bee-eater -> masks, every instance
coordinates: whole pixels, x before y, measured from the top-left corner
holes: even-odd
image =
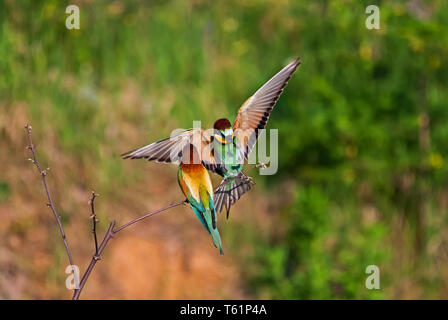
[[[202,164],[209,170],[222,176],[223,180],[215,192],[216,211],[220,212],[225,205],[228,217],[230,208],[244,193],[250,189],[254,182],[242,172],[242,168],[256,142],[261,130],[265,128],[271,112],[293,73],[300,64],[301,59],[297,58],[282,69],[252,95],[239,109],[233,127],[228,119],[218,119],[214,124],[214,133],[211,135],[200,128],[186,130],[172,137],[161,140],[122,155],[125,159],[129,158],[133,159],[142,158],[168,163],[173,162],[177,163],[184,144],[192,143],[199,152]]]
[[[204,227],[211,236],[214,244],[219,250],[221,256],[223,253],[220,236],[217,226],[217,220],[214,202],[214,196],[213,187],[208,172],[199,160],[199,155],[195,148],[192,144],[187,144],[183,149],[181,157],[181,160],[178,171],[178,183],[190,206]]]

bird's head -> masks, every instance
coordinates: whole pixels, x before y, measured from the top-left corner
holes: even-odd
[[[214,127],[215,131],[214,136],[216,140],[217,140],[222,144],[226,144],[226,141],[232,141],[233,135],[233,130],[231,124],[229,120],[225,118],[223,118],[216,121],[215,120]]]

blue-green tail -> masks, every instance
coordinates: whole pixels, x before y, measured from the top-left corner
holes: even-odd
[[[211,234],[214,245],[217,247],[221,255],[223,255],[223,252],[221,240],[219,232],[217,228],[214,229],[213,228]]]
[[[206,209],[202,206],[198,206],[198,204],[189,203],[193,210],[203,226],[207,231],[211,235],[213,243],[218,249],[221,255],[223,255],[223,251],[222,246],[220,235],[217,226],[216,221],[212,221],[212,219],[216,219],[216,213],[214,207],[211,209]],[[213,210],[214,215],[211,214]]]

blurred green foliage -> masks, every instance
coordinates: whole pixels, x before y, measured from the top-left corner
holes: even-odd
[[[448,89],[448,3],[444,1],[374,1],[380,8],[381,30],[367,30],[365,8],[372,2],[355,0],[301,1],[274,0],[206,1],[75,1],[81,9],[81,30],[65,29],[65,1],[0,1],[0,96],[2,112],[11,112],[18,102],[26,102],[33,125],[53,129],[64,152],[86,167],[96,164],[95,176],[103,193],[111,191],[126,179],[122,173],[119,143],[107,130],[111,126],[120,126],[119,120],[151,134],[151,140],[167,136],[175,126],[190,127],[193,120],[202,119],[206,128],[218,117],[226,116],[231,119],[242,102],[280,68],[297,55],[301,56],[303,63],[290,82],[273,113],[268,128],[279,128],[279,171],[277,175],[258,179],[273,195],[283,181],[293,181],[293,199],[283,204],[274,221],[281,231],[270,234],[248,233],[253,244],[253,254],[241,257],[241,264],[252,293],[257,297],[280,298],[393,298],[406,278],[423,285],[419,289],[425,297],[441,297],[443,277],[432,268],[447,227],[446,207],[448,144]],[[115,119],[110,116],[119,103],[119,93],[126,85],[126,79],[133,79],[149,105],[128,105]],[[381,285],[384,290],[365,290],[366,265],[377,264],[382,271]],[[82,178],[74,175],[72,179],[82,184]],[[1,186],[0,196],[10,190]]]
[[[11,192],[10,187],[8,183],[3,181],[0,181],[0,202],[4,202],[8,200],[9,197]]]

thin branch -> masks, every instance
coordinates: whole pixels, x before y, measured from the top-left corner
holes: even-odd
[[[74,294],[72,300],[78,300],[81,293],[85,285],[85,284],[89,277],[99,258],[98,258],[102,253],[106,246],[108,242],[113,236],[114,232],[113,233],[113,229],[115,225],[115,221],[112,221],[100,245],[98,249],[97,255],[93,256],[89,265],[82,277],[78,289],[75,289]]]
[[[100,245],[98,246],[96,227],[98,221],[95,212],[94,201],[99,195],[92,191],[92,197],[90,201],[93,223],[93,230],[95,245],[95,252],[88,267],[81,278],[80,283],[78,280],[78,276],[75,271],[75,267],[65,233],[62,226],[61,217],[58,215],[53,202],[46,179],[47,172],[49,169],[43,171],[36,157],[35,147],[32,141],[31,132],[32,127],[26,124],[25,128],[27,132],[29,144],[28,148],[32,154],[32,158],[30,159],[36,167],[41,176],[48,200],[47,206],[50,207],[57,221],[59,228],[66,250],[67,254],[74,276],[75,284],[79,284],[74,291],[73,300],[77,300],[78,299],[92,271],[96,264],[100,259],[102,253],[106,247],[110,239],[114,237],[114,235],[134,224],[156,214],[178,206],[187,203],[187,200],[182,201],[177,203],[171,204],[161,209],[148,213],[129,222],[115,229],[116,222],[112,221]]]
[[[98,250],[98,242],[96,228],[97,222],[99,222],[99,221],[96,216],[95,210],[94,203],[95,198],[99,196],[99,194],[96,194],[95,191],[92,191],[92,197],[90,201],[89,201],[91,208],[91,214],[90,218],[92,218],[92,222],[93,226],[92,231],[94,237],[95,249],[95,254],[98,258],[99,257]]]
[[[77,275],[75,271],[75,267],[71,252],[68,243],[62,224],[60,215],[56,211],[48,185],[46,179],[47,171],[50,169],[44,170],[42,169],[37,159],[36,154],[35,147],[32,140],[31,133],[32,128],[28,123],[25,127],[27,132],[28,140],[29,144],[27,148],[29,149],[32,155],[32,159],[28,159],[34,164],[42,178],[42,181],[44,186],[48,201],[47,206],[50,207],[53,214],[57,222],[69,261],[70,265],[71,265],[73,274],[75,278],[75,283],[78,283]]]
[[[130,226],[135,223],[147,218],[156,214],[172,208],[187,203],[187,200],[185,200],[180,202],[168,205],[168,206],[149,213],[142,216],[133,220],[118,228],[114,230],[114,233],[117,233],[122,230]]]
[[[163,208],[149,213],[145,215],[135,219],[115,229],[115,221],[112,221],[97,251],[97,254],[92,257],[91,261],[82,278],[79,287],[80,288],[75,290],[72,300],[78,300],[81,293],[92,271],[96,264],[109,241],[112,238],[119,232],[132,225],[154,215],[183,204],[187,203],[187,200],[185,200],[180,202],[169,205]]]

